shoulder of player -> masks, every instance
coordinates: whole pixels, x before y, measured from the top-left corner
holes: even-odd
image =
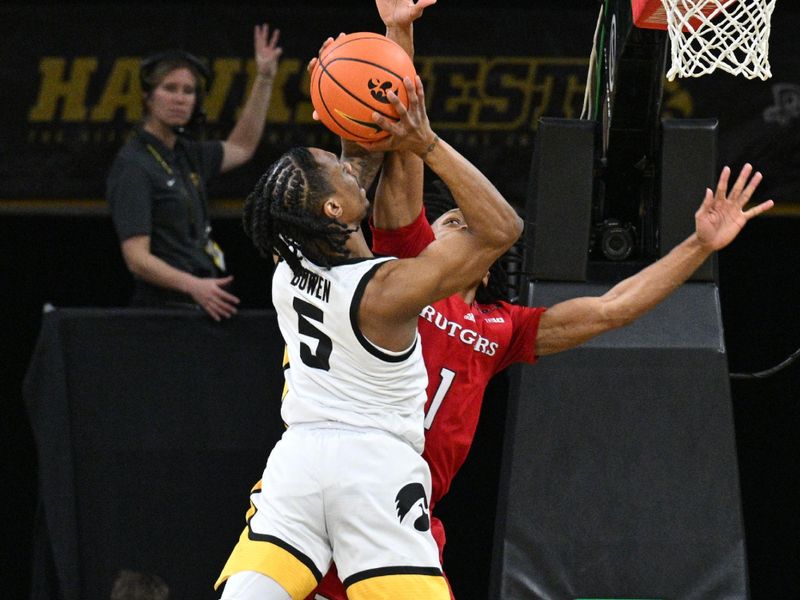
[[[416,270],[409,263],[417,259],[409,258],[411,259],[390,258],[372,267],[373,272],[364,291],[374,295],[390,295],[396,293],[396,289],[401,289],[406,286]]]
[[[424,276],[424,270],[416,267],[417,257],[407,259],[391,259],[381,263],[375,269],[363,290],[361,305],[362,314],[368,313],[389,321],[400,322],[415,318],[420,307],[414,308],[421,301],[417,298],[423,294],[421,280]]]
[[[422,268],[419,264],[419,257],[410,257],[406,258],[392,257],[380,257],[388,259],[375,266],[375,270],[370,282],[378,282],[385,284],[392,282],[395,278],[399,278],[409,273],[413,273]]]

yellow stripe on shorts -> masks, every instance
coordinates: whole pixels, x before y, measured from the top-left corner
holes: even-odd
[[[348,600],[450,600],[451,596],[446,580],[437,569],[419,569],[407,568],[396,568],[378,569],[348,577],[345,582]],[[413,571],[403,573],[402,570]]]
[[[277,581],[290,595],[293,600],[304,600],[318,584],[321,579],[321,574],[313,570],[291,552],[279,545],[280,540],[251,539],[249,535],[249,527],[246,527],[240,537],[214,586],[215,590],[226,580],[235,573],[243,571],[255,571],[263,574]]]

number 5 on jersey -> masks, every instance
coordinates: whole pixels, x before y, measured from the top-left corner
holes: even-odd
[[[323,311],[311,304],[295,296],[293,306],[298,315],[298,330],[300,334],[318,340],[315,354],[307,344],[301,342],[300,355],[302,362],[309,367],[326,371],[330,369],[329,361],[332,350],[332,342],[330,338],[316,327],[311,321],[323,323]]]

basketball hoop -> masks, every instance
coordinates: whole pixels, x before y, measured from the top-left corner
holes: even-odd
[[[771,75],[768,54],[771,17],[776,0],[632,0],[634,25],[643,28],[667,29],[671,44],[671,66],[666,75],[671,82],[676,77],[697,77],[708,74],[718,69],[736,75],[741,75],[749,79],[759,78],[766,81]]]

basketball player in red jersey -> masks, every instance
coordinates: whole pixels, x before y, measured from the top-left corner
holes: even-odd
[[[749,219],[771,208],[772,200],[743,211],[762,177],[746,164],[728,193],[729,168],[723,169],[715,193],[708,189],[701,207],[696,214],[696,232],[662,259],[620,283],[600,297],[573,298],[548,308],[511,305],[490,290],[489,275],[457,294],[426,307],[420,315],[419,328],[428,377],[425,426],[426,434],[424,455],[432,474],[431,527],[441,553],[445,543],[444,527],[433,511],[467,457],[478,423],[484,391],[492,377],[515,362],[534,363],[538,357],[571,349],[602,333],[630,323],[642,316],[683,283],[712,253],[730,243]],[[451,232],[468,226],[458,208],[445,212],[429,225],[423,203],[423,162],[413,154],[389,152],[386,156],[372,214],[373,251],[378,254],[409,258],[417,255],[432,241],[446,236]],[[375,0],[389,34],[413,57],[412,24],[423,10],[411,0]],[[346,600],[346,595],[333,567],[308,600]]]

